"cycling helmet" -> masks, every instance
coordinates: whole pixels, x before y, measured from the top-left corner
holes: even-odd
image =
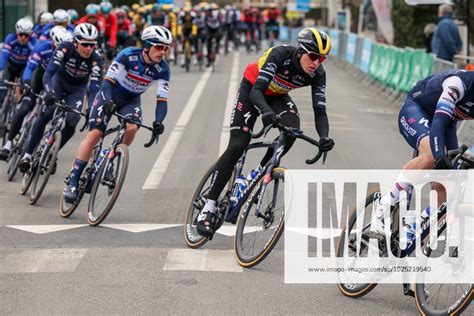
[[[120,8],[126,12],[127,14],[131,11],[130,7],[126,5],[122,5]]]
[[[32,32],[33,26],[33,22],[28,18],[22,18],[17,21],[15,26],[16,32],[17,33],[26,33],[30,34]]]
[[[57,23],[64,23],[69,22],[69,17],[68,13],[64,10],[63,9],[59,9],[55,11],[54,12],[53,14],[54,18],[54,22]]]
[[[100,12],[103,14],[110,14],[112,10],[113,7],[111,3],[109,2],[104,1],[100,3]]]
[[[134,3],[133,5],[132,3],[131,9],[136,12],[137,12],[140,7],[141,7],[140,4],[136,3]]]
[[[68,11],[67,12],[70,18],[70,21],[76,21],[78,18],[78,14],[76,10],[72,9],[68,9]]]
[[[160,11],[161,7],[161,5],[157,3],[155,3],[152,8],[151,11],[153,13],[159,11]]]
[[[163,45],[170,46],[172,42],[172,35],[170,31],[166,28],[162,26],[156,26],[152,25],[144,29],[142,33],[141,38],[144,43],[146,48],[148,48],[154,45]]]
[[[44,24],[53,22],[54,18],[53,14],[49,12],[43,12],[40,16],[39,21],[41,25],[45,25]]]
[[[87,15],[97,15],[99,12],[99,6],[96,4],[91,3],[86,6],[85,11]]]
[[[97,41],[98,33],[97,28],[93,25],[89,23],[80,23],[82,24],[77,25],[74,30],[74,39],[79,42],[95,42]]]
[[[52,28],[49,34],[49,36],[54,42],[56,46],[59,46],[62,42],[67,41],[72,41],[73,37],[72,34],[63,27],[58,25]]]
[[[126,11],[121,8],[119,8],[115,10],[115,14],[117,17],[118,18],[125,18],[127,14],[126,15]]]
[[[317,54],[318,55],[326,57],[328,55],[331,48],[331,41],[329,35],[323,31],[313,27],[311,28],[306,28],[300,31],[297,38],[300,47],[302,47],[305,51]]]

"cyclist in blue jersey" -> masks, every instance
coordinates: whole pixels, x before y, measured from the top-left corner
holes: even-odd
[[[77,198],[77,188],[80,177],[89,160],[94,147],[99,141],[106,129],[107,122],[114,110],[118,111],[121,115],[133,118],[141,123],[141,106],[140,95],[146,91],[153,81],[157,80],[157,97],[155,115],[155,120],[153,124],[154,134],[162,134],[164,130],[163,121],[167,112],[168,87],[170,76],[170,69],[164,58],[172,42],[172,34],[168,29],[162,26],[149,26],[143,30],[141,37],[145,48],[138,48],[132,47],[122,50],[113,62],[108,70],[99,92],[96,97],[92,106],[89,122],[89,131],[79,148],[71,173],[68,185],[64,192],[64,197],[67,203],[74,203]],[[128,146],[132,143],[138,128],[136,124],[127,124],[126,131],[122,141]],[[113,109],[115,104],[118,109]]]
[[[50,33],[51,40],[42,41],[36,45],[28,60],[27,65],[23,73],[22,79],[23,85],[23,96],[20,107],[16,112],[12,119],[7,141],[0,152],[0,160],[7,160],[9,156],[13,143],[13,139],[17,136],[21,128],[23,120],[34,107],[36,100],[35,94],[39,94],[43,89],[43,75],[53,54],[55,48],[65,41],[72,41],[72,34],[61,26],[55,26]]]
[[[54,21],[54,17],[52,13],[48,12],[42,12],[39,16],[38,23],[35,24],[33,28],[32,37],[39,38],[41,34],[41,31],[44,26],[49,23],[51,23]]]
[[[7,36],[4,41],[2,51],[0,58],[0,73],[3,73],[1,77],[6,81],[13,81],[17,78],[19,78],[26,65],[29,56],[37,42],[37,40],[31,37],[33,26],[33,24],[31,20],[27,18],[23,18],[18,20],[15,26],[16,34],[12,33]],[[8,91],[8,87],[0,81],[0,110],[2,107],[3,101]]]
[[[24,173],[30,169],[31,156],[35,148],[39,143],[46,127],[47,123],[52,119],[54,112],[53,105],[57,102],[64,100],[67,105],[81,111],[83,106],[83,102],[88,83],[90,82],[89,104],[91,104],[100,86],[102,79],[102,75],[103,59],[96,50],[98,31],[92,24],[86,23],[77,25],[74,31],[74,38],[73,42],[62,42],[55,51],[48,65],[43,78],[44,89],[46,93],[44,97],[44,101],[47,107],[43,113],[33,125],[29,141],[26,152],[19,164],[20,171]],[[61,147],[73,136],[76,126],[80,119],[80,115],[73,112],[68,112],[66,116],[66,127],[62,130]]]
[[[49,23],[44,26],[41,31],[41,33],[39,39],[42,40],[49,38],[49,33],[54,26],[58,25],[62,26],[72,33],[74,32],[75,28],[72,24],[69,23],[70,19],[69,15],[66,10],[61,9],[57,9],[59,10],[54,11],[53,16],[54,18],[53,23]]]
[[[456,132],[457,122],[463,120],[474,119],[474,71],[453,70],[444,71],[426,78],[418,82],[409,92],[406,99],[401,108],[399,115],[399,128],[400,132],[409,145],[419,152],[417,156],[406,163],[402,169],[452,169],[451,161],[447,157],[447,151],[458,148],[458,141]],[[388,206],[393,206],[398,202],[402,189],[407,191],[412,187],[401,177],[389,193],[377,198],[374,202],[376,210],[373,222],[374,230],[384,234],[384,225],[383,218]],[[412,223],[405,222],[404,231],[401,238],[407,238],[409,242],[413,232]],[[433,189],[438,190],[438,205],[445,201],[446,194],[439,185],[433,184]]]

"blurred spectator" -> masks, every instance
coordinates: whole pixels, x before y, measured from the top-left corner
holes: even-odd
[[[436,26],[434,23],[430,23],[426,25],[424,29],[424,33],[426,37],[425,44],[426,51],[427,53],[431,53],[432,51],[432,41],[434,34],[434,33],[436,30]]]
[[[450,61],[454,60],[453,59],[454,55],[460,52],[462,48],[462,43],[457,25],[455,23],[452,16],[453,12],[452,6],[448,4],[444,4],[439,7],[438,15],[439,17],[436,30],[433,37],[432,44],[432,49],[438,58]]]

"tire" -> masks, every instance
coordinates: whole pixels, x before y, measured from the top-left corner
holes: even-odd
[[[363,296],[369,293],[378,283],[370,283],[358,284],[346,282],[342,282],[337,284],[338,288],[342,294],[348,297],[354,298],[358,298]],[[356,224],[357,216],[357,205],[353,205],[355,206],[350,210],[350,215],[348,225],[341,230],[341,234],[338,241],[337,252],[338,256],[342,256],[344,252],[345,236],[346,230],[352,231],[353,226]],[[368,192],[365,203],[365,207],[366,207],[373,203],[374,195],[379,192],[380,192],[380,188],[374,188]],[[337,276],[340,280],[342,274]]]
[[[266,184],[265,191],[261,192],[264,178],[263,176],[255,183],[239,216],[234,241],[234,253],[238,263],[243,267],[248,268],[255,266],[265,259],[277,243],[284,229],[284,196],[283,191],[279,191],[279,188],[284,186],[284,175],[286,170],[283,168],[276,168],[272,170],[272,180]],[[263,197],[262,206],[268,208],[268,204],[275,203],[275,211],[281,210],[281,215],[274,216],[270,223],[254,216],[259,197]],[[248,253],[245,248],[247,236],[251,234],[252,227],[255,231],[253,235],[269,233],[269,238],[255,237],[249,239],[254,246],[257,240],[262,241],[262,246],[256,252]],[[270,198],[266,198],[266,193],[270,193]],[[274,199],[275,189],[278,196]],[[271,231],[272,226],[276,229]],[[281,202],[281,207],[277,206]]]
[[[472,285],[466,290],[461,298],[448,308],[438,309],[430,305],[425,294],[425,284],[415,284],[415,299],[417,306],[418,310],[421,315],[460,315],[470,304],[473,298],[474,294],[474,289]],[[441,286],[454,286],[451,284],[444,284]],[[435,286],[440,284],[432,284]]]
[[[12,154],[9,160],[8,175],[8,181],[13,181],[14,178],[19,168],[19,162],[21,159],[21,157],[26,150],[27,145],[27,141],[30,129],[31,129],[31,125],[20,134],[19,140],[14,149],[15,150]]]
[[[120,193],[127,174],[129,159],[128,147],[124,144],[119,144],[115,150],[115,155],[112,160],[115,164],[114,169],[120,171],[119,175],[117,176],[115,171],[115,186],[112,192],[110,192],[110,188],[107,190],[110,200],[104,207],[100,207],[96,204],[99,202],[97,194],[100,185],[102,187],[102,182],[106,169],[110,161],[109,158],[103,160],[103,162],[96,176],[90,195],[87,218],[90,226],[97,226],[104,221],[112,209]],[[103,185],[105,187],[109,186]]]
[[[426,284],[421,282],[416,284],[415,285],[415,299],[418,310],[422,315],[460,315],[469,305],[472,300],[474,293],[473,284],[455,284],[451,283],[437,284]],[[423,251],[425,260],[429,260],[431,256],[437,258],[444,253],[445,249],[442,244],[437,247],[442,249],[442,251],[430,249],[428,241],[426,242],[426,246]],[[437,235],[444,237],[438,240],[442,243],[446,243],[447,238],[446,235],[446,228]],[[422,262],[423,264],[427,264],[427,262]]]
[[[200,211],[204,205],[203,205],[205,197],[202,195],[200,200],[196,201],[201,193],[205,185],[211,177],[214,171],[215,165],[213,164],[207,171],[199,183],[193,194],[193,196],[190,202],[187,213],[184,226],[184,238],[186,243],[190,248],[195,249],[199,248],[207,242],[208,238],[199,235],[195,227],[196,225],[195,223]],[[198,207],[201,207],[201,209],[196,209],[197,202],[200,203]]]
[[[63,194],[61,194],[60,205],[60,213],[61,217],[66,218],[70,217],[75,211],[78,207],[84,195],[84,189],[80,187],[78,191],[78,195],[77,200],[75,203],[71,204],[66,202]]]
[[[32,184],[32,189],[30,195],[30,204],[33,205],[38,201],[42,194],[50,176],[54,168],[54,164],[55,164],[60,147],[61,141],[61,131],[57,131],[54,135],[54,141],[47,152],[43,152],[40,162],[37,169],[36,169],[34,178]],[[42,167],[40,167],[47,163],[47,169],[44,171]],[[43,174],[44,175],[43,179],[39,180]]]
[[[34,172],[32,171],[24,174],[23,175],[22,180],[22,184],[20,189],[20,193],[21,195],[25,195],[28,191],[33,179]]]

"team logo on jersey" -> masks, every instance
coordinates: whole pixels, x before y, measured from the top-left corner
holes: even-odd
[[[129,61],[138,61],[138,56],[130,56],[129,59]]]
[[[460,91],[455,86],[451,86],[449,87],[448,88],[448,93],[449,95],[452,99],[455,104],[457,102],[460,95]]]

